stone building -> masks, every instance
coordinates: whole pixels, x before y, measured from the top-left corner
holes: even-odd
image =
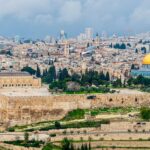
[[[135,77],[141,75],[145,77],[150,77],[150,54],[147,54],[144,58],[142,62],[142,67],[139,69],[132,69],[131,71],[131,75]]]
[[[41,79],[39,78],[35,78],[37,77],[32,76],[26,72],[0,72],[0,88],[6,88],[10,87],[8,88],[13,87],[11,88],[18,87],[33,87],[37,88],[41,87]]]

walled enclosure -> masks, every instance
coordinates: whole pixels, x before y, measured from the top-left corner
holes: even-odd
[[[23,97],[9,96],[5,96],[1,95],[0,98],[0,118],[1,122],[5,123],[9,123],[8,122],[12,125],[17,124],[27,124],[35,122],[45,121],[52,120],[57,120],[63,118],[68,111],[79,108],[84,109],[103,107],[121,107],[134,106],[132,107],[149,106],[150,104],[150,94],[126,95],[128,94],[122,95],[124,94],[98,94],[100,95],[96,95],[96,98],[92,100],[91,99],[87,99],[87,95],[74,95],[42,96],[27,96]]]

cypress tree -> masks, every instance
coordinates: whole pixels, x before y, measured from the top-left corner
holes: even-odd
[[[108,71],[106,74],[106,81],[110,81],[110,76]]]
[[[99,76],[101,80],[105,80],[105,76],[103,72],[102,73],[101,71]]]
[[[89,150],[91,150],[91,143],[89,143]]]
[[[41,77],[41,72],[39,66],[37,64],[37,68],[36,75],[37,77]]]

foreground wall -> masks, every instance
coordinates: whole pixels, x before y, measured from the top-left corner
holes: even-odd
[[[55,120],[63,118],[68,111],[79,108],[83,109],[87,109],[101,107],[124,107],[131,106],[135,107],[146,106],[150,106],[150,94],[131,95],[115,94],[100,94],[95,96],[97,97],[93,100],[89,99],[88,100],[86,95],[68,95],[50,96],[38,97],[34,96],[18,97],[0,96],[0,118],[1,122],[8,122],[12,124],[28,124],[28,123],[44,121],[49,120]]]

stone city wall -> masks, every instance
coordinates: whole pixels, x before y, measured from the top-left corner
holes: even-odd
[[[96,108],[101,107],[126,107],[130,106],[135,107],[146,106],[150,106],[150,94],[126,95],[128,94],[122,95],[124,94],[99,94],[98,96],[97,94],[95,99],[87,99],[87,95],[73,95],[43,96],[27,96],[23,97],[7,96],[0,96],[0,118],[1,122],[8,122],[12,124],[25,124],[49,120],[56,120],[60,119],[64,117],[68,111],[79,108],[84,109]]]

